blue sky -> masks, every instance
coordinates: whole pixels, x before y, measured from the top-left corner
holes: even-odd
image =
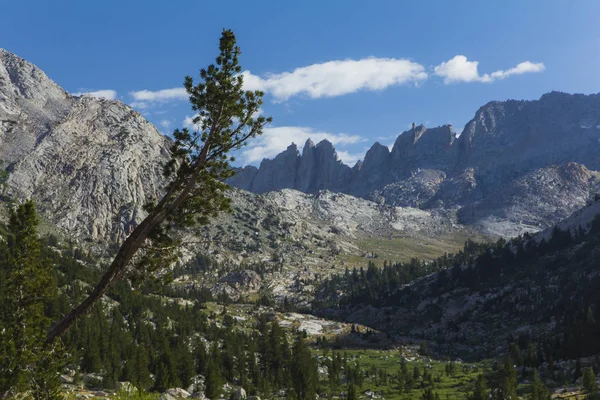
[[[600,0],[408,1],[352,1],[348,0],[262,1],[162,1],[0,0],[0,46],[38,65],[61,86],[73,93],[104,91],[98,95],[114,97],[138,109],[166,135],[193,116],[180,88],[185,75],[196,76],[199,69],[214,61],[221,29],[233,28],[243,53],[241,60],[250,86],[266,90],[264,114],[273,116],[275,123],[238,158],[241,163],[258,163],[264,157],[272,157],[293,141],[302,146],[308,136],[317,141],[327,136],[335,145],[342,159],[352,165],[375,140],[388,145],[413,122],[430,126],[451,123],[459,133],[480,106],[491,100],[534,99],[551,90],[582,93],[600,93]]]

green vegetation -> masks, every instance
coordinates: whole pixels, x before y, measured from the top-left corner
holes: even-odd
[[[480,399],[491,393],[502,393],[503,398],[515,398],[517,392],[533,399],[547,399],[548,392],[537,370],[549,357],[558,355],[548,342],[520,336],[509,348],[514,361],[506,357],[502,367],[494,369],[492,361],[476,364],[428,359],[430,350],[424,341],[410,350],[340,349],[335,337],[321,338],[314,343],[301,332],[282,329],[276,321],[259,315],[255,320],[239,321],[230,314],[233,310],[254,306],[238,304],[224,307],[188,296],[189,301],[171,301],[167,287],[159,297],[156,290],[161,288],[149,282],[134,290],[127,282],[120,282],[108,292],[108,300],[94,309],[90,318],[81,319],[63,338],[65,359],[61,363],[79,376],[92,373],[99,375],[101,380],[87,380],[88,389],[102,388],[111,390],[118,381],[129,381],[140,390],[134,393],[120,393],[121,398],[154,398],[145,391],[163,391],[169,388],[193,386],[196,375],[205,376],[204,392],[212,399],[222,395],[224,383],[245,388],[248,394],[266,397],[283,390],[286,398],[313,399],[315,394],[332,396],[344,393],[347,398],[362,398],[372,392],[390,399],[452,398],[461,399]],[[34,349],[30,354],[44,354],[44,329],[49,320],[68,311],[71,306],[84,298],[100,274],[93,257],[79,248],[68,245],[61,247],[58,239],[52,236],[39,240],[35,231],[35,213],[30,202],[12,212],[7,242],[0,246],[2,311],[16,298],[7,294],[14,286],[12,275],[19,276],[27,267],[28,275],[40,278],[25,281],[24,291],[43,295],[30,305],[31,314],[3,314],[3,326],[19,315],[31,315],[40,322],[23,324],[32,331],[26,336],[33,341],[21,342],[11,349]],[[370,266],[359,280],[386,293],[385,280],[397,284],[403,272],[405,282],[413,279],[420,269],[439,264],[418,264],[387,265],[383,269]],[[459,255],[442,257],[448,265],[460,258],[475,263],[492,245],[467,244]],[[595,312],[595,303],[590,303],[583,315],[587,324],[580,328],[580,350],[591,344],[587,343],[585,326],[593,333],[599,319]],[[582,382],[590,399],[597,395],[594,370],[578,366],[573,381],[583,374]],[[57,386],[49,385],[54,394],[41,394],[36,398],[55,398]],[[600,232],[599,224],[586,237],[588,241]],[[518,377],[530,379],[530,384],[517,386]],[[13,390],[26,391],[33,386],[15,386]],[[547,378],[553,369],[546,366],[543,375]],[[57,371],[58,364],[41,364]],[[386,299],[373,296],[366,301],[380,301]],[[209,262],[200,258],[196,268]],[[13,358],[3,346],[5,358]],[[6,335],[15,332],[5,328]],[[170,294],[181,298],[180,292]]]
[[[47,340],[51,342],[71,328],[79,318],[89,312],[105,293],[117,284],[127,272],[131,282],[137,284],[170,276],[165,269],[176,261],[181,242],[179,233],[183,227],[206,225],[211,218],[230,208],[230,200],[225,194],[228,187],[223,181],[232,176],[234,172],[230,164],[234,159],[229,153],[240,148],[251,139],[261,134],[264,126],[271,122],[271,118],[258,115],[264,94],[260,91],[243,91],[242,67],[239,63],[240,50],[236,43],[236,38],[232,30],[223,30],[219,44],[219,54],[216,58],[216,63],[200,70],[200,80],[196,84],[191,76],[185,77],[184,86],[189,96],[192,110],[198,114],[193,123],[199,128],[191,132],[187,127],[173,132],[174,141],[170,151],[171,159],[164,167],[164,175],[167,181],[163,197],[159,200],[145,204],[146,217],[135,228],[121,245],[109,266],[86,298],[77,303],[71,311],[59,319],[48,331]]]
[[[587,398],[591,400],[595,400],[600,398],[598,391],[598,385],[596,379],[596,375],[593,368],[589,367],[585,369],[584,368],[582,380],[584,390],[587,392]]]
[[[417,258],[421,260],[432,260],[445,254],[460,251],[466,240],[483,241],[487,241],[490,239],[480,235],[470,234],[463,232],[454,232],[433,237],[415,236],[394,236],[388,239],[382,238],[374,238],[364,239],[358,242],[359,252],[364,255],[340,254],[335,258],[348,268],[359,267],[370,261],[379,267],[383,266],[385,262],[401,263],[410,262],[413,258]],[[373,258],[366,258],[364,254],[368,255]]]
[[[61,363],[79,375],[94,373],[100,375],[101,380],[88,379],[87,388],[113,389],[118,381],[129,381],[140,390],[133,393],[119,393],[120,398],[142,399],[153,398],[146,390],[163,391],[172,387],[187,387],[193,384],[195,375],[205,376],[204,392],[212,399],[222,394],[223,383],[242,386],[248,393],[265,396],[281,390],[286,390],[286,398],[313,399],[316,394],[345,392],[351,398],[357,398],[369,389],[392,399],[399,398],[411,399],[426,396],[460,396],[470,392],[478,375],[486,367],[421,360],[402,364],[399,352],[371,350],[332,350],[321,340],[321,351],[315,351],[302,332],[285,331],[275,322],[259,316],[256,322],[239,323],[220,307],[210,308],[199,300],[187,305],[171,302],[153,294],[153,285],[147,284],[136,290],[123,281],[109,290],[109,301],[94,309],[92,315],[79,321],[63,337],[65,359]],[[90,255],[75,247],[62,247],[54,236],[38,241],[35,229],[35,215],[31,202],[16,209],[11,219],[9,243],[0,249],[3,275],[17,271],[7,263],[15,255],[29,255],[18,264],[36,269],[35,273],[45,284],[45,288],[35,287],[36,292],[48,294],[32,307],[36,317],[46,322],[67,311],[71,304],[80,301],[100,274],[99,270],[84,266],[95,261]],[[27,337],[44,344],[44,324],[25,324],[31,331]],[[35,348],[35,343],[19,343],[18,348]],[[56,398],[58,391],[51,395],[39,394],[36,398]],[[6,305],[10,300],[3,296],[2,310],[7,310]],[[418,350],[427,354],[428,349],[422,345]],[[5,284],[3,294],[10,290],[10,284]],[[26,391],[28,387],[14,387],[18,391]],[[38,353],[43,354],[43,347],[37,346]],[[15,253],[12,249],[22,249],[23,253]],[[324,368],[328,372],[324,375],[318,373]],[[53,363],[54,372],[60,366]],[[29,285],[38,282],[33,278]]]
[[[0,319],[0,399],[18,393],[29,393],[37,399],[55,399],[59,397],[59,383],[57,378],[59,346],[45,343],[45,330],[50,324],[46,309],[56,296],[56,281],[49,260],[41,252],[36,229],[38,222],[33,203],[27,202],[11,210],[6,243],[0,241]]]
[[[365,269],[346,270],[344,274],[335,275],[323,282],[320,286],[318,307],[362,306],[366,304],[381,308],[387,307],[414,310],[423,300],[419,293],[425,291],[433,298],[439,298],[459,290],[479,296],[489,293],[502,293],[507,285],[517,286],[520,290],[530,291],[526,281],[538,287],[538,300],[531,306],[540,307],[535,312],[518,309],[519,298],[507,292],[506,296],[497,298],[492,307],[497,311],[478,315],[478,321],[485,330],[492,327],[481,318],[496,313],[511,310],[511,318],[522,318],[523,323],[556,320],[553,332],[542,334],[523,332],[524,338],[516,338],[509,330],[493,333],[506,335],[511,342],[531,343],[532,348],[527,354],[540,354],[544,357],[528,357],[530,369],[539,367],[542,362],[560,359],[571,359],[600,353],[600,342],[596,339],[600,333],[600,278],[596,273],[600,260],[600,217],[596,217],[588,233],[580,229],[574,237],[568,232],[554,229],[549,240],[537,241],[526,235],[507,242],[503,240],[489,244],[480,244],[470,241],[466,242],[463,250],[453,255],[445,255],[427,263],[415,260],[409,263],[387,264],[382,268],[378,268],[372,263]],[[413,317],[426,321],[439,320],[440,315],[422,313]],[[405,286],[420,277],[436,273],[424,283]]]
[[[477,378],[484,372],[491,373],[489,366],[485,364],[466,364],[435,360],[421,357],[414,353],[406,357],[401,350],[343,350],[322,351],[318,352],[322,359],[334,358],[340,356],[351,369],[355,367],[361,377],[355,380],[353,389],[361,395],[370,391],[391,400],[410,399],[421,399],[426,391],[431,390],[434,396],[437,394],[441,399],[466,399],[471,391]],[[339,386],[328,384],[329,394],[335,388],[342,391]],[[453,366],[451,372],[447,371],[449,365]]]
[[[437,272],[442,272],[453,266],[473,261],[493,245],[479,244],[467,239],[462,250],[455,254],[446,254],[432,261],[425,261],[414,258],[408,262],[391,264],[384,262],[383,267],[379,269],[374,262],[369,261],[366,269],[362,267],[351,270],[346,269],[343,275],[333,275],[321,283],[320,298],[326,299],[320,306],[333,304],[369,304],[376,305],[386,299],[400,287],[420,277]],[[346,295],[340,298],[336,292],[341,289],[345,291]],[[497,245],[505,245],[501,240]]]

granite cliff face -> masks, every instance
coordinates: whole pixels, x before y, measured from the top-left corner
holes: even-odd
[[[591,195],[599,190],[597,171],[600,167],[600,94],[587,95],[552,92],[535,101],[518,101],[490,102],[478,110],[459,137],[449,125],[428,129],[421,125],[415,126],[398,137],[391,150],[376,142],[361,160],[351,169],[339,162],[329,142],[307,143],[301,157],[294,146],[272,160],[264,160],[259,168],[245,168],[231,183],[235,186],[261,193],[290,187],[310,194],[325,189],[371,199],[392,205],[417,207],[433,210],[457,210],[462,223],[479,226],[489,233],[511,235],[550,226],[584,205]],[[585,171],[575,176],[563,171]],[[579,179],[582,173],[588,178]],[[320,150],[317,157],[312,154]]]
[[[296,145],[292,143],[288,148],[273,159],[264,159],[258,169],[251,166],[240,169],[236,175],[229,181],[230,184],[239,188],[257,193],[263,193],[275,190],[288,189],[295,189],[307,193],[316,193],[320,190],[327,190],[343,192],[350,183],[352,172],[351,168],[344,164],[338,159],[337,154],[332,144],[325,139],[316,145],[309,139],[305,144],[301,155]]]
[[[9,173],[3,193],[13,199],[33,198],[43,217],[72,235],[95,240],[121,240],[143,216],[142,205],[161,191],[161,165],[168,157],[168,140],[137,112],[122,103],[85,96],[77,97],[69,95],[32,64],[4,50],[0,50],[0,158],[2,165]]]

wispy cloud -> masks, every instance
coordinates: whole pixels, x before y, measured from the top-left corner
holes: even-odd
[[[168,89],[164,89],[156,91],[144,90],[129,92],[134,101],[130,103],[133,108],[145,109],[159,103],[163,103],[175,101],[187,100],[189,96],[184,88],[172,88]]]
[[[83,91],[72,93],[75,96],[84,96],[82,95],[113,100],[117,98],[117,93],[115,90],[107,89],[105,90],[87,91]]]
[[[159,123],[161,127],[165,129],[169,129],[171,126],[171,121],[167,119],[164,119],[159,122]]]
[[[364,156],[365,152],[361,153],[352,153],[347,151],[341,150],[336,150],[337,154],[340,160],[346,164],[346,165],[353,166],[360,160],[364,158]]]
[[[287,72],[276,74],[269,74],[262,77],[253,74],[249,71],[244,72],[244,87],[248,90],[261,90],[271,93],[276,101],[284,101],[294,96],[305,95],[313,99],[339,96],[363,90],[373,91],[382,90],[391,86],[421,82],[427,78],[427,73],[422,65],[405,59],[383,58],[370,57],[365,59],[355,60],[350,59],[333,61],[297,68],[291,72]]]
[[[271,127],[265,128],[262,135],[254,139],[250,145],[241,152],[241,159],[245,164],[255,163],[265,158],[272,158],[284,150],[293,142],[297,144],[302,152],[302,147],[307,140],[311,139],[316,143],[324,139],[328,140],[334,145],[350,145],[362,142],[364,139],[358,135],[351,135],[343,133],[332,133],[316,131],[307,127],[301,127],[285,126],[283,127]],[[347,164],[352,164],[362,157],[361,155],[352,154],[343,150],[338,150],[337,152],[340,159]]]
[[[529,61],[522,62],[515,67],[507,70],[500,70],[487,74],[480,75],[478,69],[479,61],[469,61],[465,55],[457,55],[451,59],[442,63],[434,68],[434,73],[438,76],[444,78],[444,83],[447,84],[462,82],[479,82],[490,83],[496,80],[500,80],[515,75],[519,75],[527,73],[536,73],[545,70],[545,65],[542,63],[533,63]]]
[[[183,127],[192,130],[198,130],[200,124],[194,124],[193,120],[199,116],[200,115],[196,114],[192,116],[186,116],[182,122]]]
[[[527,73],[535,73],[544,71],[546,68],[543,63],[533,63],[529,61],[524,62],[520,63],[515,67],[507,70],[500,70],[492,73],[491,76],[492,79],[504,79],[511,76],[515,75],[519,75]]]
[[[242,72],[245,90],[261,90],[270,94],[276,102],[282,102],[296,96],[304,96],[313,99],[341,96],[361,91],[380,91],[393,86],[413,84],[418,85],[427,79],[428,75],[423,65],[406,59],[368,57],[357,60],[350,59],[329,61],[297,68],[290,72],[264,74],[260,76],[248,71]],[[491,82],[522,74],[540,72],[546,69],[544,64],[525,61],[512,68],[481,75],[478,70],[479,61],[469,61],[465,55],[458,55],[434,67],[434,74],[442,78],[445,84],[460,82]],[[189,96],[184,88],[179,87],[154,91],[148,90],[133,91],[129,93],[132,98],[131,106],[142,110],[164,103],[187,100]]]
[[[144,90],[131,92],[131,96],[137,101],[159,101],[180,100],[184,100],[188,98],[188,95],[185,88],[173,88],[171,89],[166,89],[155,91]]]
[[[291,72],[287,72],[262,76],[255,75],[248,71],[243,72],[244,80],[244,89],[249,90],[261,90],[272,94],[276,101],[284,101],[294,96],[301,95],[306,95],[311,98],[334,97],[365,90],[371,91],[382,90],[391,86],[421,82],[428,78],[423,65],[405,59],[383,58],[376,58],[372,57],[358,60],[351,59],[331,61],[297,68]],[[157,103],[186,100],[189,96],[184,88],[172,88],[155,91],[145,90],[129,92],[133,99],[131,106],[142,109],[147,108]]]

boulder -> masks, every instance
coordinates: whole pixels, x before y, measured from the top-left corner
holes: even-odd
[[[205,377],[201,375],[197,375],[192,378],[191,382],[192,382],[186,389],[186,391],[193,394],[199,392],[203,392],[204,390],[204,385]]]
[[[247,394],[244,388],[237,388],[234,394],[234,399],[237,400],[246,400],[247,398]]]
[[[165,393],[161,394],[160,399],[163,400],[170,400],[185,399],[190,397],[190,393],[185,390],[181,388],[170,388],[172,389],[168,389]]]
[[[136,390],[136,389],[131,382],[125,381],[121,382],[117,382],[115,387],[117,391],[130,392],[132,392]]]

